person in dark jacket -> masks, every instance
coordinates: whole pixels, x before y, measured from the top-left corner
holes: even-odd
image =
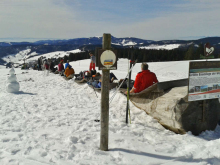
[[[50,70],[53,72],[57,71],[56,70],[55,66],[53,61],[51,59],[50,64]]]
[[[130,93],[138,93],[151,86],[156,83],[158,83],[157,77],[156,77],[155,73],[149,71],[151,70],[148,70],[148,64],[144,63],[142,63],[141,68],[142,71],[138,73],[135,79],[134,85],[132,89],[131,88]],[[127,94],[127,92],[124,93]]]
[[[42,70],[41,65],[41,58],[38,58],[38,71],[41,70]]]

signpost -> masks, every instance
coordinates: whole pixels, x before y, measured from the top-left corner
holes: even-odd
[[[206,59],[206,61],[192,62],[189,63],[189,75],[188,96],[188,101],[194,101],[203,100],[203,104],[201,106],[203,107],[202,112],[202,121],[205,122],[205,116],[207,104],[206,106],[206,100],[209,99],[220,98],[220,61],[207,61],[208,58],[215,58],[211,56],[210,56],[214,51],[214,47],[211,47],[209,43],[204,44],[204,55],[205,56],[201,57]]]
[[[103,34],[103,40],[102,49],[97,51],[99,51],[99,69],[103,70],[102,71],[102,75],[101,92],[101,124],[100,143],[100,149],[104,151],[108,151],[108,141],[109,121],[109,88],[110,70],[113,69],[117,69],[117,57],[113,51],[111,51],[111,34]]]
[[[98,52],[98,56],[99,62],[98,60],[99,70],[116,70],[117,68],[117,60],[118,60],[116,55],[117,53],[117,51],[115,50],[109,50],[103,49],[99,49]]]

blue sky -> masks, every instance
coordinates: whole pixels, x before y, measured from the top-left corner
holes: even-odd
[[[5,40],[12,41],[32,41],[42,39],[63,39],[87,37],[100,36],[104,33],[110,33],[116,37],[135,37],[144,39],[155,40],[186,39],[194,39],[211,36],[220,36],[220,23],[219,19],[220,11],[220,0],[214,0],[208,1],[206,0],[0,0],[0,27],[1,25],[0,35],[1,41]]]

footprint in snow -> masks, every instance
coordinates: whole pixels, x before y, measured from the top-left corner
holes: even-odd
[[[11,152],[12,156],[13,155],[17,154],[18,151],[19,153],[20,149],[13,149]]]
[[[70,142],[74,143],[74,144],[78,142],[78,138],[73,136],[71,137],[69,137]]]
[[[47,152],[44,152],[40,153],[41,157],[43,157],[47,156]]]
[[[4,138],[3,137],[2,142],[9,142],[11,140],[8,138]]]

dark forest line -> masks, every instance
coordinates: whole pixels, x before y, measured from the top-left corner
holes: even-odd
[[[118,58],[124,58],[131,59],[133,55],[133,60],[139,59],[138,60],[138,62],[151,62],[174,61],[191,60],[195,60],[200,59],[200,55],[204,55],[204,48],[203,44],[201,44],[197,47],[191,46],[187,49],[183,49],[161,50],[146,49],[132,48],[124,48],[114,49],[118,51],[117,52]],[[68,61],[66,60],[72,61],[76,61],[90,58],[89,53],[91,51],[83,51],[85,52],[74,53],[70,53],[69,56],[64,56],[64,62]],[[213,52],[214,58],[220,58],[220,54]],[[57,59],[55,63],[59,64],[60,59],[61,58]],[[95,54],[95,50],[91,50],[92,53]]]

